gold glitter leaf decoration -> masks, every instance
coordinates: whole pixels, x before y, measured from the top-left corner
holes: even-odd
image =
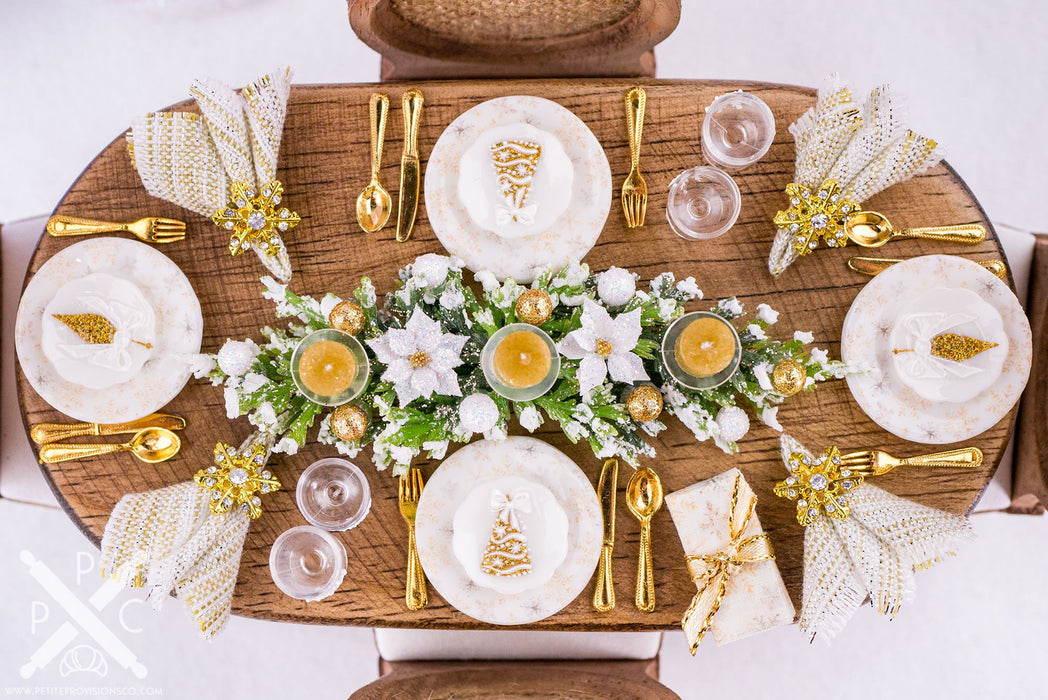
[[[81,339],[90,344],[111,344],[118,329],[112,322],[103,315],[91,313],[85,314],[52,314],[52,316],[74,331]],[[146,348],[152,348],[152,344],[135,340],[131,341]]]
[[[983,352],[998,346],[998,343],[983,340],[955,333],[941,333],[931,340],[931,352],[933,356],[959,363],[970,359]],[[912,352],[912,349],[894,349],[893,354]]]

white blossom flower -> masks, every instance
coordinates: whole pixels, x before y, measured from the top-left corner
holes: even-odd
[[[677,301],[671,298],[660,298],[658,301],[658,314],[661,321],[668,322],[672,317],[677,308]]]
[[[442,307],[449,310],[453,310],[461,307],[465,300],[463,292],[459,289],[450,287],[443,291],[440,297],[439,302]]]
[[[583,432],[583,428],[582,424],[573,420],[564,423],[562,427],[565,434],[569,439],[569,440],[576,441],[582,437]]]
[[[588,279],[589,275],[589,270],[588,265],[577,263],[570,263],[563,271],[557,281],[562,281],[563,286],[576,286],[580,285]]]
[[[289,437],[284,437],[275,444],[272,452],[290,455],[296,455],[300,446],[296,441]]]
[[[186,355],[183,356],[189,370],[193,375],[197,379],[203,378],[210,374],[214,369],[216,365],[215,357],[207,354],[197,353],[198,354]]]
[[[224,397],[226,414],[229,419],[235,419],[240,416],[239,398],[239,394],[235,388],[227,387],[224,391]]]
[[[793,335],[794,340],[799,341],[804,344],[808,344],[814,341],[814,337],[813,333],[809,332],[801,331],[795,331],[794,336]]]
[[[734,317],[742,315],[744,311],[742,306],[735,296],[727,299],[723,299],[718,302],[718,308]]]
[[[762,410],[760,418],[763,423],[777,431],[782,432],[783,428],[777,418],[777,413],[780,406],[767,406]]]
[[[817,348],[813,348],[810,352],[810,356],[812,361],[820,364],[825,364],[828,359],[828,351],[824,349]]]
[[[570,332],[558,345],[559,352],[569,359],[580,361],[577,377],[580,384],[580,392],[585,393],[601,385],[609,374],[614,382],[632,382],[649,379],[641,358],[632,352],[640,338],[642,309],[638,308],[612,319],[606,309],[594,301],[587,299],[584,303],[580,329]]]
[[[531,432],[540,427],[543,422],[540,412],[533,406],[529,405],[518,413],[518,422],[523,428]]]
[[[432,253],[428,253],[417,257],[410,267],[410,273],[416,280],[419,288],[433,288],[443,283],[447,277],[451,260],[447,257]]]
[[[767,337],[767,335],[763,328],[756,324],[749,324],[746,328],[746,332],[753,336],[757,340],[765,340]]]
[[[685,279],[680,281],[676,284],[676,289],[681,292],[686,294],[695,299],[703,299],[703,293],[699,288],[694,277],[689,276]]]
[[[390,446],[388,450],[390,456],[397,465],[410,465],[411,461],[417,453],[413,448],[405,446]]]
[[[494,274],[485,270],[475,273],[474,278],[478,283],[482,285],[484,292],[492,292],[499,288],[499,283]]]
[[[390,329],[380,337],[366,341],[381,363],[388,367],[380,379],[393,383],[401,408],[418,398],[428,398],[435,393],[450,396],[462,396],[454,368],[462,364],[460,353],[468,337],[442,333],[441,325],[416,307],[403,329]]]
[[[585,294],[571,295],[560,293],[558,296],[562,305],[570,307],[574,307],[581,306],[588,298]]]
[[[251,372],[244,376],[241,388],[244,393],[253,393],[264,386],[269,383],[269,379],[263,375]]]
[[[774,368],[769,362],[761,362],[754,366],[752,370],[756,378],[761,389],[767,392],[773,391],[773,385],[770,376],[770,371]]]
[[[776,323],[779,316],[779,312],[775,310],[765,303],[760,303],[757,307],[757,318],[768,325],[772,325]]]
[[[323,298],[320,303],[320,312],[324,317],[325,319],[328,318],[331,312],[336,305],[341,302],[341,299],[334,294],[328,293]]]
[[[449,440],[437,440],[435,441],[427,441],[423,443],[422,448],[428,452],[428,457],[431,459],[441,460],[445,457],[449,444]]]

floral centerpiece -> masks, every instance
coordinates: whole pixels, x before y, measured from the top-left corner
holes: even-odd
[[[285,329],[264,328],[265,344],[229,340],[215,356],[209,375],[214,385],[224,385],[229,418],[246,415],[259,431],[275,436],[274,451],[293,454],[305,443],[310,426],[321,416],[318,440],[351,457],[371,443],[375,466],[401,472],[421,453],[439,460],[451,442],[468,442],[476,433],[495,439],[506,436],[512,416],[529,432],[552,420],[572,442],[587,441],[599,458],[618,457],[635,466],[640,456],[655,457],[655,450],[645,438],[666,428],[659,418],[662,410],[681,421],[700,441],[711,440],[726,453],[733,453],[750,426],[746,406],[764,423],[780,431],[776,412],[788,394],[844,374],[845,366],[817,348],[806,351],[812,334],[799,332],[782,342],[767,335],[779,314],[764,303],[749,320],[737,298],[724,299],[709,308],[737,328],[743,351],[739,368],[726,383],[713,389],[692,390],[671,379],[660,355],[661,338],[669,324],[684,314],[684,304],[703,297],[693,277],[678,281],[668,272],[656,276],[644,290],[637,287],[638,276],[617,267],[594,275],[584,263],[538,271],[530,289],[483,271],[474,275],[482,290],[479,297],[464,283],[461,261],[428,253],[399,271],[399,286],[380,303],[372,280],[362,277],[349,304],[331,293],[319,300],[295,294],[271,278],[263,278],[264,296],[276,302],[276,316],[293,319]],[[291,379],[290,363],[295,346],[308,334],[331,326],[337,308],[356,313],[352,331],[366,343],[373,372],[369,387],[348,406],[330,410],[303,397]],[[510,401],[491,389],[481,368],[480,355],[487,339],[505,325],[524,321],[538,326],[556,342],[561,358],[559,373],[551,391],[532,401]],[[794,370],[794,389],[785,389],[775,381],[776,368],[785,364]],[[635,406],[633,392],[643,386],[657,405]]]

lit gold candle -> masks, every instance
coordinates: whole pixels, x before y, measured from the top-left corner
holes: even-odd
[[[700,317],[692,321],[681,332],[675,344],[674,353],[677,362],[684,371],[696,377],[710,377],[724,370],[733,360],[736,350],[736,336],[725,321],[711,317]]]
[[[499,380],[509,387],[516,388],[528,388],[539,384],[549,373],[552,361],[551,353],[548,346],[542,337],[529,330],[517,330],[506,335],[495,347],[492,358],[492,365]]]
[[[336,396],[347,390],[353,382],[357,374],[357,361],[350,349],[343,344],[332,340],[320,340],[307,347],[301,356],[298,366],[299,376],[304,387],[318,396],[327,397]]]

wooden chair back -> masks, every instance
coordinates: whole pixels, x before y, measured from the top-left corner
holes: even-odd
[[[438,3],[425,0],[347,0],[350,24],[362,41],[382,55],[381,80],[406,80],[450,78],[619,77],[655,76],[654,47],[673,31],[680,19],[681,0],[444,0]]]

